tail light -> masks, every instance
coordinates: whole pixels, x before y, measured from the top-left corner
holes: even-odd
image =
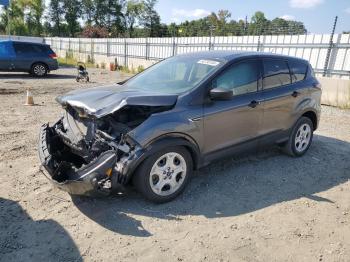
[[[317,82],[318,83],[313,83],[312,87],[313,86],[315,88],[322,89],[322,87],[321,83]]]
[[[57,59],[57,55],[54,53],[50,54],[49,53],[49,57],[53,59]]]

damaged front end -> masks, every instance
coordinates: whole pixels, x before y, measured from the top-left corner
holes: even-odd
[[[97,193],[108,194],[126,184],[129,180],[131,173],[144,152],[143,148],[128,135],[129,132],[138,126],[154,113],[169,110],[172,106],[171,104],[163,105],[135,105],[124,102],[123,106],[111,112],[104,112],[103,116],[97,116],[86,110],[87,107],[82,107],[72,106],[66,99],[65,103],[61,103],[65,109],[64,115],[58,122],[51,126],[44,124],[40,130],[38,150],[42,168],[41,170],[51,182],[59,188],[74,195],[93,195]]]

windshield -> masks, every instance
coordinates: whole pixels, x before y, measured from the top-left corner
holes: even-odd
[[[219,67],[223,62],[213,59],[203,59],[184,56],[179,56],[177,57],[169,58],[153,66],[126,82],[126,86],[134,89],[138,89],[144,91],[150,91],[171,94],[179,94],[187,91],[195,87],[200,82]]]

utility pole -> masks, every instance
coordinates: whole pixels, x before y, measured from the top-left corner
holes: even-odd
[[[8,19],[7,23],[8,35],[9,40],[11,37],[11,30],[10,26],[11,28],[10,21],[10,7],[8,4],[7,11],[7,21]]]
[[[329,46],[327,52],[324,68],[323,75],[324,78],[327,75],[328,71],[329,62],[330,58],[330,55],[334,45],[333,40],[334,35],[337,23],[338,17],[339,16],[336,16],[334,22],[331,35],[330,38]]]
[[[213,46],[213,41],[212,43],[213,35],[213,31],[215,28],[215,26],[211,25],[209,27],[210,31],[209,46],[209,50],[211,50]]]

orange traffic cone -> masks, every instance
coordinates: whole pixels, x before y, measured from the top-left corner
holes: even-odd
[[[28,90],[27,88],[26,103],[23,105],[29,106],[33,106],[34,104],[33,96],[32,95],[29,88]]]

